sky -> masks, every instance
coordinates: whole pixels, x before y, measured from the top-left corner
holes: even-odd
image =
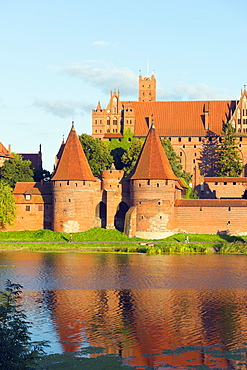
[[[214,100],[239,99],[241,90],[247,82],[246,60],[247,56],[246,0],[239,0],[235,6],[231,0],[208,0],[203,2],[196,0],[127,0],[123,1],[95,0],[44,0],[40,1],[28,0],[0,0],[0,119],[1,131],[0,140],[6,148],[10,143],[13,153],[37,153],[41,143],[43,156],[43,167],[52,172],[55,157],[64,136],[66,140],[73,120],[78,134],[86,133],[91,135],[91,111],[96,108],[99,100],[105,109],[109,99],[111,90],[120,89],[120,100],[138,100],[138,78],[140,74],[144,77],[155,75],[157,82],[157,100]]]

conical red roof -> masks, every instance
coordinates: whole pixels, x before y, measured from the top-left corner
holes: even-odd
[[[54,175],[51,180],[60,181],[66,180],[77,181],[96,181],[96,179],[93,175],[89,166],[88,162],[77,134],[75,130],[73,124],[62,152],[62,154],[58,164]]]
[[[166,154],[162,145],[159,137],[153,124],[149,131],[136,165],[133,174],[130,179],[166,179],[178,180],[174,173],[168,160]]]

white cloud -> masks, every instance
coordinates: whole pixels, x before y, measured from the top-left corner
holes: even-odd
[[[55,116],[62,118],[72,118],[79,115],[80,116],[85,115],[83,114],[91,113],[93,106],[89,104],[83,104],[80,102],[74,101],[56,100],[52,100],[38,99],[34,101],[33,106],[39,107],[44,111],[47,113],[53,114]]]
[[[101,61],[91,61],[86,64],[82,64],[74,63],[70,65],[63,67],[50,67],[50,69],[56,70],[67,74],[74,77],[80,78],[93,86],[100,88],[104,92],[108,94],[113,88],[120,89],[122,95],[129,94],[133,94],[136,96],[138,84],[138,80],[136,75],[129,69],[125,67],[123,68],[118,68],[112,64],[106,64]]]
[[[159,100],[177,100],[175,101],[181,100],[185,101],[194,100],[216,100],[227,99],[226,92],[220,89],[214,89],[210,87],[204,83],[200,83],[196,86],[187,84],[183,82],[181,82],[174,86],[173,86],[170,92],[163,89],[157,89],[157,95]]]
[[[101,40],[102,41],[96,41],[92,43],[92,46],[99,47],[116,47],[120,45],[120,43],[119,42],[115,42],[111,43],[110,42]]]

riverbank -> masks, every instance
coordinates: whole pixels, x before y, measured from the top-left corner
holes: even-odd
[[[146,240],[138,238],[129,238],[124,234],[116,230],[109,230],[96,228],[85,232],[75,233],[71,234],[55,232],[48,230],[26,231],[12,231],[0,233],[0,251],[26,251],[67,252],[105,252],[128,253],[169,254],[203,253],[203,254],[212,253],[247,254],[247,237],[223,235],[188,234],[177,234],[162,240]],[[72,240],[69,239],[72,234]]]

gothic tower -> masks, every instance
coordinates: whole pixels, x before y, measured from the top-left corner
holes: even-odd
[[[95,198],[97,198],[97,193],[100,192],[100,185],[97,180],[93,175],[90,168],[72,121],[72,127],[65,144],[64,145],[62,153],[56,168],[55,173],[52,179],[53,187],[53,231],[70,232],[76,232],[85,231],[93,227],[94,227],[95,215]]]
[[[127,215],[126,222],[132,225],[125,224],[125,232],[131,236],[131,232],[128,232],[128,227],[132,228],[132,231],[136,236],[143,237],[161,238],[166,236],[172,228],[174,221],[173,217],[174,211],[174,202],[178,196],[176,184],[180,181],[175,175],[171,167],[154,126],[153,124],[150,129],[136,165],[130,180],[130,201],[132,206]]]
[[[156,80],[153,74],[151,77],[145,77],[139,76],[139,102],[145,102],[156,101]]]

